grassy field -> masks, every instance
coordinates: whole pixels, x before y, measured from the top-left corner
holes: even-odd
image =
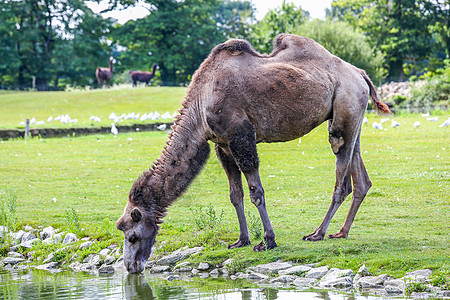
[[[169,110],[171,114],[179,108],[185,94],[186,88],[160,87],[120,88],[89,90],[79,90],[68,92],[6,92],[0,93],[0,129],[23,128],[20,124],[27,118],[45,122],[45,125],[31,125],[31,128],[54,127],[75,127],[108,126],[112,123],[107,117],[113,112],[118,115],[134,112],[142,114],[157,111],[162,114]],[[46,122],[50,116],[55,117],[67,114],[73,119],[78,119],[77,123],[64,124],[58,121]],[[98,123],[90,120],[90,116],[98,116],[103,120]],[[123,123],[139,123],[139,120],[129,120]]]
[[[320,223],[330,203],[334,184],[334,156],[330,148],[325,123],[300,140],[283,143],[258,145],[261,162],[261,175],[266,194],[268,211],[277,236],[278,248],[262,253],[253,253],[251,246],[227,251],[226,244],[234,242],[238,236],[238,225],[234,210],[228,199],[228,184],[225,174],[213,152],[205,168],[186,193],[171,208],[158,237],[159,254],[186,246],[204,245],[206,250],[201,260],[219,262],[229,257],[235,258],[237,269],[248,265],[282,259],[305,263],[318,262],[334,267],[358,269],[363,263],[375,274],[385,273],[399,277],[407,271],[423,268],[450,270],[450,190],[449,127],[437,127],[450,116],[442,112],[438,122],[431,122],[418,115],[406,115],[394,118],[403,125],[393,129],[385,122],[385,130],[374,130],[370,124],[381,119],[376,115],[368,115],[369,123],[363,125],[361,141],[364,161],[373,184],[357,215],[347,240],[326,240],[314,243],[301,241],[302,236],[311,233]],[[85,234],[120,243],[120,233],[113,228],[113,224],[122,213],[132,183],[160,154],[168,132],[141,132],[89,136],[47,139],[13,140],[0,142],[0,194],[2,198],[17,197],[17,214],[21,225],[46,225],[67,229],[71,224],[67,213],[74,209]],[[328,229],[328,233],[337,233],[345,218],[350,205],[350,197],[341,206]],[[255,237],[260,230],[256,209],[246,197],[246,209],[251,225],[251,232]],[[123,96],[124,102],[116,105],[130,111],[140,111],[127,96]],[[127,91],[97,91],[102,95],[137,92],[146,93],[154,88]],[[96,104],[88,101],[84,105],[94,112]],[[419,119],[423,125],[414,129],[413,123]],[[136,99],[138,107],[144,107],[145,102]],[[115,109],[102,108],[106,115]],[[170,89],[160,89],[171,94]],[[260,241],[253,238],[253,245]]]

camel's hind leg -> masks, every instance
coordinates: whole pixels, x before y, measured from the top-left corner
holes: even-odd
[[[244,204],[243,200],[244,194],[242,183],[241,173],[234,159],[229,150],[220,146],[216,144],[216,150],[217,156],[221,162],[224,169],[227,175],[229,183],[230,191],[230,198],[231,202],[235,208],[237,215],[239,224],[240,232],[239,239],[235,243],[228,245],[229,249],[246,246],[250,244],[250,237],[246,219],[244,209]]]
[[[351,206],[345,222],[338,233],[327,236],[330,238],[346,238],[348,235],[351,226],[354,220],[356,214],[361,204],[372,184],[370,180],[363,162],[360,151],[360,137],[358,136],[353,154],[351,166],[351,173],[353,184],[353,196]]]
[[[354,148],[359,136],[362,119],[364,112],[363,110],[362,113],[356,116],[344,115],[340,117],[336,116],[333,116],[333,120],[329,121],[329,141],[336,158],[336,165],[335,169],[336,177],[336,181],[331,204],[322,222],[313,233],[303,237],[303,240],[315,241],[322,240],[324,237],[327,229],[335,213],[347,196],[352,192],[351,181],[351,167]]]
[[[266,208],[264,190],[260,179],[259,170],[259,161],[257,152],[255,131],[253,126],[248,120],[244,120],[240,125],[235,127],[232,134],[229,138],[229,148],[239,168],[246,178],[250,193],[250,198],[253,204],[257,207],[264,229],[264,241],[254,247],[254,251],[262,251],[266,249],[271,249],[277,246],[275,239],[275,234],[270,221]]]

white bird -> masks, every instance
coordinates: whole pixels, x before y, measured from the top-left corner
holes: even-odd
[[[109,116],[109,119],[114,120],[118,117],[116,115],[113,111]]]
[[[36,125],[43,125],[46,123],[43,121],[38,121],[37,120]]]
[[[158,126],[157,125],[157,129],[163,131],[166,129],[166,124],[162,124]]]
[[[417,122],[414,122],[413,126],[416,128],[418,128],[420,126],[420,122],[419,121],[415,121]]]
[[[422,113],[422,117],[428,117],[431,115],[428,113]]]
[[[383,118],[385,119],[381,119],[380,122],[382,124],[388,121],[390,119],[388,118]]]
[[[34,117],[28,122],[31,124],[35,124],[36,123],[36,119]]]
[[[113,122],[111,125],[111,133],[114,133],[112,134],[117,135],[118,134],[118,130]]]
[[[436,116],[434,117],[428,117],[427,120],[429,121],[433,121],[434,122],[438,121],[438,117]]]
[[[50,116],[47,121],[48,123],[49,121],[49,123],[53,121],[53,117],[51,116]]]
[[[401,124],[398,122],[394,120],[392,120],[391,127],[395,128],[396,127],[400,126]]]
[[[161,118],[164,119],[172,119],[172,114],[171,116],[170,112],[167,111],[167,112],[162,115]]]
[[[368,123],[368,118],[366,117],[364,117],[363,121],[361,122],[365,124]]]
[[[101,118],[97,116],[91,116],[90,119],[91,120],[95,122],[101,122]]]
[[[153,113],[152,120],[156,120],[160,118],[161,116],[158,111],[156,111]]]
[[[449,119],[448,118],[445,122],[438,126],[441,127],[446,127],[450,125],[450,116]]]
[[[383,129],[383,128],[382,124],[375,122],[373,122],[372,125],[373,128],[378,129]]]
[[[141,116],[140,117],[140,121],[144,121],[147,120],[147,113],[145,113]]]

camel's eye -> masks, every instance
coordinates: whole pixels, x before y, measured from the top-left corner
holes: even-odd
[[[137,242],[139,240],[138,236],[137,236],[134,234],[130,236],[128,240],[129,240],[129,242],[133,244]]]

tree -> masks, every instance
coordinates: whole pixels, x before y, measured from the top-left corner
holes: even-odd
[[[256,50],[262,53],[271,53],[273,40],[278,34],[288,32],[290,28],[294,28],[298,27],[309,18],[309,13],[300,8],[296,8],[293,4],[287,4],[284,0],[281,7],[269,11],[262,20],[253,25],[249,38]]]
[[[322,20],[314,20],[306,22],[300,26],[290,29],[290,32],[313,39],[320,44],[333,54],[350,63],[366,71],[374,82],[379,82],[385,77],[384,60],[384,56],[381,51],[376,49],[369,44],[366,37],[363,33],[344,22],[338,22],[330,20],[320,21]]]
[[[26,0],[19,1],[11,0],[5,0],[0,3],[0,49],[2,56],[8,57],[7,61],[0,63],[0,79],[3,86],[7,85],[22,88],[30,87],[34,76],[37,90],[47,90],[51,81],[53,81],[53,87],[58,88],[60,76],[65,76],[69,81],[77,73],[73,71],[79,59],[83,60],[86,57],[79,57],[79,49],[86,47],[90,49],[95,48],[97,53],[91,53],[98,56],[100,49],[105,49],[101,41],[111,22],[93,14],[91,10],[85,5],[84,0],[48,0],[44,1]],[[91,78],[96,66],[88,66],[93,69],[89,71]],[[84,78],[88,76],[87,69],[83,73]],[[80,37],[80,28],[84,28],[82,35]],[[89,26],[85,26],[84,22],[90,22]],[[86,35],[89,40],[82,36]]]
[[[119,56],[123,66],[127,66],[133,69],[149,68],[153,63],[157,63],[160,68],[161,79],[164,85],[172,85],[189,82],[191,76],[215,45],[226,40],[229,36],[245,34],[246,22],[251,19],[252,14],[247,10],[252,8],[248,1],[240,3],[224,2],[216,0],[149,0],[153,7],[152,11],[147,17],[133,21],[128,22],[122,26],[116,26],[112,36],[116,44],[127,49]]]
[[[436,53],[437,43],[430,29],[436,22],[437,14],[439,7],[438,2],[426,0],[378,0],[374,1],[362,0],[335,0],[332,4],[332,16],[339,18],[359,28],[370,35],[373,45],[385,52],[389,65],[389,78],[401,81],[404,81],[404,64],[408,62],[415,64],[419,61],[430,57],[430,53]]]

